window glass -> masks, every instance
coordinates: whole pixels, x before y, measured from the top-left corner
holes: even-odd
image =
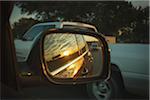
[[[48,29],[53,28],[55,28],[55,25],[42,25],[40,26],[36,26],[32,28],[28,31],[27,32],[26,34],[25,32],[25,36],[24,34],[23,39],[30,41],[34,39],[36,36],[42,32],[43,32]]]
[[[91,31],[96,32],[94,31],[98,31],[92,28],[87,27],[80,25],[82,26],[73,25],[75,26],[71,25],[65,25],[62,27],[66,28],[77,29],[81,29]]]

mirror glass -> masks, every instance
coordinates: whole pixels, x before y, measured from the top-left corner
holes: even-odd
[[[71,33],[55,33],[51,34],[47,34],[44,38],[43,44],[44,58],[45,65],[47,70],[50,75],[56,78],[78,78],[95,77],[100,75],[103,69],[103,46],[102,42],[98,39],[94,37],[86,35],[83,35]]]

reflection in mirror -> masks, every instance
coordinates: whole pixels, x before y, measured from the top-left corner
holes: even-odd
[[[46,68],[51,76],[55,77],[56,78],[78,78],[93,77],[98,76],[101,74],[103,66],[103,46],[101,41],[94,37],[86,35],[75,34],[69,33],[52,33],[54,34],[49,34],[45,36],[44,41],[44,56]]]

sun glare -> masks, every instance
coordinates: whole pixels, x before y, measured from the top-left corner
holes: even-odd
[[[68,51],[64,51],[63,54],[65,56],[69,56],[70,52]]]

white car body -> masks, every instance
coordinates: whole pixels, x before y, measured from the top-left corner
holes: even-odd
[[[126,90],[131,93],[142,95],[146,95],[148,93],[149,83],[149,47],[150,45],[148,44],[109,44],[109,48],[111,49],[111,63],[119,67],[123,80],[124,85]]]
[[[26,62],[34,45],[39,38],[42,32],[40,33],[31,41],[24,41],[19,39],[15,39],[15,44],[17,59],[18,62]],[[37,26],[43,26],[47,25],[45,26],[50,25],[55,25],[55,28],[63,28],[65,26],[69,27],[68,26],[78,27],[76,28],[80,27],[83,28],[87,28],[91,29],[96,32],[97,32],[97,29],[95,28],[96,27],[88,24],[87,24],[76,22],[49,22],[45,23],[40,23],[33,26],[28,30],[25,34],[33,28]]]

